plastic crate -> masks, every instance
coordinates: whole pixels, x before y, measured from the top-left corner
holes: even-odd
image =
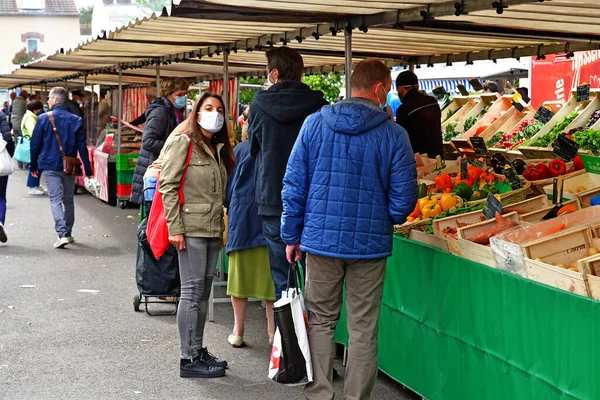
[[[132,184],[117,184],[117,196],[120,197],[130,197],[132,192]]]
[[[120,184],[132,184],[133,180],[134,171],[117,171],[117,183]]]
[[[117,171],[133,171],[135,170],[139,154],[116,154],[116,161]]]

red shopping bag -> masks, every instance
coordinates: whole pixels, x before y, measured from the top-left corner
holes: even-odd
[[[159,191],[160,179],[158,179],[152,204],[148,218],[146,234],[150,247],[155,258],[158,259],[166,252],[170,245],[168,228],[162,196]],[[178,190],[180,207],[183,207],[184,201],[184,196],[183,192],[184,184],[193,149],[192,142],[190,139],[190,145],[188,151],[185,167],[180,186]]]

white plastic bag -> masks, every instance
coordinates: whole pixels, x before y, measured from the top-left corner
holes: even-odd
[[[6,176],[11,175],[14,171],[13,161],[6,148],[7,143],[0,135],[0,176]]]

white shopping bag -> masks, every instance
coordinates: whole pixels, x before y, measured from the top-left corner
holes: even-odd
[[[13,161],[6,148],[7,143],[0,135],[0,176],[6,176],[11,175],[14,171]]]
[[[302,385],[313,381],[311,357],[307,334],[308,323],[302,294],[300,289],[288,289],[274,305],[278,326],[274,339],[268,375],[270,379],[283,384],[292,385]]]

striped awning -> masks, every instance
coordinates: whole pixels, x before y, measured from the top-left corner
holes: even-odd
[[[437,87],[443,87],[448,92],[458,92],[457,85],[462,84],[468,90],[476,90],[471,87],[468,79],[445,79],[441,80],[423,80],[419,81],[420,87],[421,90],[430,91]]]

